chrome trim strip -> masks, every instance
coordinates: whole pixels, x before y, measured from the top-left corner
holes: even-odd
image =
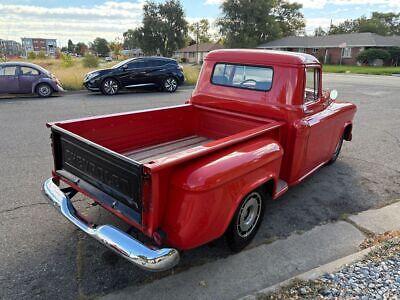
[[[42,191],[45,196],[61,214],[76,226],[83,231],[132,263],[141,268],[148,271],[163,271],[171,268],[178,264],[180,258],[179,253],[176,249],[169,248],[157,249],[153,250],[139,242],[131,236],[111,225],[102,225],[97,227],[86,224],[83,220],[78,217],[70,199],[67,195],[63,193],[59,187],[53,182],[53,178],[49,178],[44,183],[42,187]]]
[[[138,84],[125,86],[126,88],[135,87],[148,86],[153,85],[157,85],[154,83],[146,83],[144,84]]]

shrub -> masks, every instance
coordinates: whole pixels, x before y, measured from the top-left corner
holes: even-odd
[[[390,59],[390,55],[388,51],[380,49],[368,49],[361,52],[357,55],[357,60],[360,62],[366,64],[364,63],[370,64],[376,59],[381,59],[385,61],[386,60]]]
[[[73,67],[74,62],[70,54],[62,54],[61,57],[62,62],[61,63],[62,67],[67,68],[71,67],[72,65]]]
[[[27,56],[27,57],[29,60],[33,60],[37,58],[37,56],[35,52],[29,52]]]
[[[98,67],[99,63],[99,61],[97,57],[91,54],[86,54],[82,61],[84,67],[91,68],[93,68]]]
[[[400,58],[400,47],[392,47],[388,49],[389,55],[390,53],[391,60],[391,64],[397,66],[399,64]]]
[[[40,59],[45,59],[46,57],[46,56],[45,52],[41,51],[37,54],[37,58]]]
[[[181,63],[187,63],[188,62],[187,58],[183,57],[180,59]]]

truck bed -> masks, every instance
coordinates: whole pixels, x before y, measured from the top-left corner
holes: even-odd
[[[188,149],[206,144],[214,140],[202,136],[194,135],[191,136],[155,145],[149,147],[145,147],[135,150],[131,152],[124,153],[124,155],[140,163],[144,163],[155,160],[164,156],[175,154]]]
[[[96,193],[93,198],[113,203],[116,199],[139,213],[141,209],[143,177],[146,169],[150,169],[152,174],[184,162],[227,147],[263,134],[270,138],[279,139],[280,127],[283,123],[268,119],[204,107],[189,105],[184,105],[144,111],[134,112],[58,122],[50,124],[52,131],[55,162],[55,173],[70,183],[76,182],[77,187],[91,194]],[[140,222],[139,214],[134,222]],[[131,212],[125,215],[132,216]],[[122,204],[119,209],[123,211]]]

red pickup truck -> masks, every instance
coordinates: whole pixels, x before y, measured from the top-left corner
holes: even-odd
[[[265,201],[277,198],[323,165],[333,163],[338,157],[343,141],[352,139],[352,123],[356,110],[355,105],[335,100],[336,94],[323,91],[321,65],[315,57],[306,54],[257,50],[220,50],[209,53],[205,59],[197,84],[189,101],[184,105],[49,123],[54,159],[52,177],[43,184],[43,193],[67,219],[88,234],[138,266],[147,270],[159,271],[171,268],[179,262],[179,251],[197,247],[225,235],[230,248],[236,252],[245,247],[255,235],[263,218]],[[140,241],[129,234],[111,225],[95,225],[86,219],[72,206],[71,198],[79,191],[142,233],[148,239]]]

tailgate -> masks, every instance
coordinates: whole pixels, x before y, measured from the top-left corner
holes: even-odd
[[[54,125],[51,126],[55,168],[56,173],[62,177],[81,187],[95,198],[98,198],[95,191],[99,190],[104,193],[96,193],[100,195],[105,194],[140,213],[142,206],[142,165],[119,154],[83,138],[71,132]],[[89,190],[91,185],[96,189]],[[112,201],[114,207],[116,202]]]

